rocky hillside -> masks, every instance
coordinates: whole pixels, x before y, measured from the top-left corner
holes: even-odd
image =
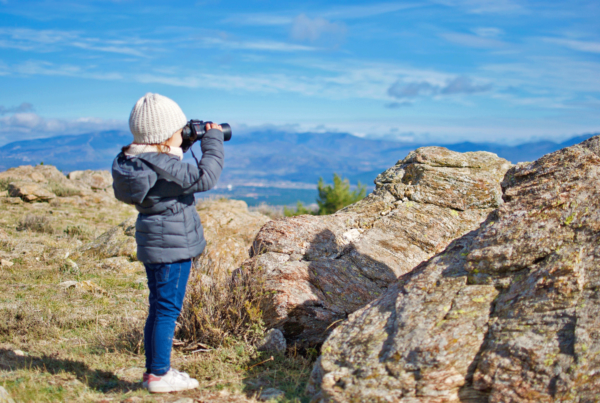
[[[314,401],[329,402],[365,401],[425,402],[596,402],[600,393],[599,287],[600,283],[600,137],[594,137],[580,144],[547,155],[533,163],[521,164],[509,170],[501,185],[505,203],[492,213],[477,229],[455,240],[443,251],[402,276],[379,298],[351,315],[345,323],[335,329],[322,348],[322,355],[314,370],[310,391],[317,394]]]
[[[265,276],[267,289],[272,297],[264,306],[263,317],[268,327],[281,329],[288,340],[305,345],[317,345],[323,342],[331,329],[350,314],[381,295],[397,278],[413,269],[416,265],[441,251],[453,240],[477,228],[493,210],[503,203],[500,182],[511,165],[507,161],[487,152],[458,153],[439,147],[425,147],[412,152],[403,160],[377,177],[375,191],[365,199],[335,214],[327,216],[303,216],[268,222],[262,229],[254,241],[252,258],[244,264],[246,271],[259,271]]]
[[[202,380],[201,390],[166,396],[151,396],[140,386],[144,363],[142,331],[147,310],[148,293],[144,266],[136,260],[135,227],[136,212],[133,207],[117,202],[112,195],[110,174],[105,171],[74,171],[67,177],[51,165],[23,166],[0,173],[0,347],[0,402],[9,394],[17,402],[41,401],[64,402],[122,401],[131,402],[174,402],[182,399],[221,402],[256,401],[251,397],[261,392],[261,386],[246,388],[247,394],[242,394],[243,380],[260,378],[261,373],[241,370],[265,360],[247,345],[205,351],[201,356],[183,352],[180,341],[173,355],[173,364]],[[224,271],[232,270],[249,257],[248,250],[259,228],[270,219],[262,214],[249,212],[244,202],[229,200],[211,200],[197,205],[209,244],[205,258],[219,262],[218,267]],[[218,366],[218,372],[202,368]],[[245,352],[242,357],[236,351]],[[308,376],[308,360],[305,367]]]

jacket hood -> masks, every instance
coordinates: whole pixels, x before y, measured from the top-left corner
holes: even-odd
[[[146,164],[141,160],[135,156],[126,156],[121,152],[115,159],[112,166],[113,188],[117,199],[128,204],[135,204],[139,205],[143,202],[151,188],[156,184],[158,177],[156,173]]]

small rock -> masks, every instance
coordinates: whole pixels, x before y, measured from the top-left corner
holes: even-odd
[[[172,403],[193,403],[195,402],[194,399],[190,398],[181,398]]]
[[[0,266],[3,267],[10,267],[14,265],[14,263],[8,260],[2,259],[0,261]]]
[[[287,347],[286,340],[282,332],[278,329],[270,329],[265,335],[263,339],[259,343],[257,347],[258,351],[266,351],[271,352],[284,353]]]
[[[266,401],[277,398],[282,397],[285,393],[282,391],[278,389],[274,388],[267,388],[262,391],[259,397],[260,402],[261,401]]]
[[[4,387],[0,386],[0,403],[15,403],[8,392]]]
[[[21,350],[14,350],[13,353],[16,356],[22,357],[26,356],[26,353]]]
[[[70,288],[74,287],[73,288],[77,287],[78,282],[77,281],[69,280],[71,281],[67,281],[59,283],[58,286],[66,289]]]
[[[20,197],[24,201],[31,202],[46,201],[46,202],[56,197],[56,195],[47,189],[42,185],[32,182],[13,182],[9,184],[9,189],[8,189],[10,196],[15,197]]]
[[[142,269],[140,262],[132,262],[127,258],[123,256],[118,256],[120,257],[115,257],[104,259],[101,263],[100,267],[105,270],[111,270],[123,272],[134,272],[138,270]]]

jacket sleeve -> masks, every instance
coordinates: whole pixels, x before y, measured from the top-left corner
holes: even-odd
[[[165,167],[167,171],[181,182],[183,190],[183,195],[207,191],[215,186],[221,174],[224,164],[223,134],[220,130],[214,129],[210,129],[202,138],[201,143],[202,157],[197,166],[190,164],[177,161],[168,167]]]

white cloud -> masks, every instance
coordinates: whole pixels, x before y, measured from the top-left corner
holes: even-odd
[[[127,130],[127,122],[119,120],[108,120],[97,118],[87,117],[76,119],[48,119],[31,112],[19,112],[8,116],[0,117],[0,144],[4,144],[8,142],[13,141],[17,138],[21,140],[50,137],[59,135],[74,134],[116,129],[123,130]]]
[[[323,18],[316,18],[312,19],[303,14],[299,14],[294,20],[290,32],[292,39],[299,41],[305,41],[314,42],[325,36],[328,41],[337,42],[343,39],[347,31],[344,24],[331,22]]]
[[[491,84],[488,83],[484,84],[477,84],[473,82],[473,80],[468,77],[464,76],[459,76],[452,80],[447,83],[445,87],[441,88],[440,93],[445,95],[462,94],[471,94],[489,91],[491,88]]]
[[[441,37],[445,39],[450,42],[460,45],[469,47],[480,48],[498,48],[506,46],[506,43],[502,41],[488,37],[476,35],[459,33],[450,32],[441,34]]]
[[[138,38],[116,39],[118,40],[104,39],[82,36],[81,33],[74,31],[52,30],[37,30],[25,28],[0,28],[0,48],[11,48],[26,51],[34,51],[42,53],[57,51],[65,47],[73,47],[86,50],[130,55],[131,56],[143,57],[148,56],[149,52],[157,50],[155,46],[162,42],[158,41],[142,40]]]
[[[324,11],[321,15],[326,18],[345,19],[360,19],[410,9],[421,7],[427,5],[423,2],[415,2],[411,3],[401,2],[387,2],[385,3],[373,3],[365,5],[348,6],[344,6]]]
[[[545,41],[552,43],[569,48],[575,50],[583,52],[594,53],[600,53],[600,42],[586,41],[574,40],[570,39],[552,38],[544,38]]]
[[[64,64],[60,65],[44,61],[29,61],[24,63],[12,66],[7,66],[8,73],[23,75],[63,76],[84,78],[104,80],[118,80],[123,78],[120,73],[107,73],[94,71],[84,67]]]
[[[209,38],[202,38],[200,41],[200,45],[206,47],[216,47],[222,49],[255,50],[261,51],[284,52],[295,52],[299,51],[303,52],[319,50],[314,47],[275,41],[244,41],[228,40],[220,38],[211,37]]]
[[[396,99],[412,99],[420,96],[433,95],[444,95],[471,94],[489,91],[491,88],[491,84],[487,83],[476,84],[471,78],[464,76],[459,76],[448,80],[444,85],[434,84],[427,81],[413,82],[405,82],[399,79],[391,85],[387,90],[387,94]]]
[[[521,1],[507,0],[432,0],[433,2],[444,5],[463,9],[469,13],[480,14],[509,14],[524,13],[528,12]]]
[[[415,2],[411,3],[395,2],[385,2],[383,3],[374,3],[365,5],[345,6],[334,7],[327,9],[315,10],[313,14],[318,15],[320,18],[328,20],[342,20],[361,19],[394,12],[426,6],[427,2]],[[289,12],[285,13],[243,13],[231,15],[223,20],[223,23],[241,25],[266,26],[280,26],[294,24],[296,13]]]
[[[259,26],[271,26],[288,25],[292,23],[293,17],[270,14],[253,14],[249,13],[247,14],[237,14],[230,16],[223,20],[223,23],[230,24],[244,25]]]
[[[501,29],[493,27],[479,27],[473,29],[472,32],[474,32],[477,36],[481,37],[494,38],[498,37],[504,34],[504,31]]]

